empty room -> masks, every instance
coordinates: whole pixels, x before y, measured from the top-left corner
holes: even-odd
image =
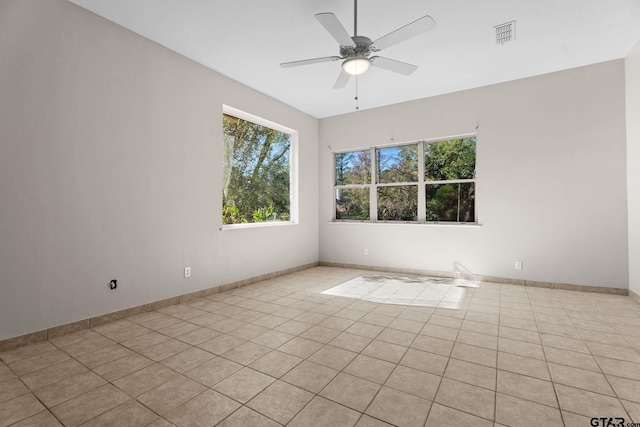
[[[0,426],[309,426],[313,427],[454,426],[640,426],[640,3],[636,0],[505,1],[338,0],[313,1],[0,0]]]

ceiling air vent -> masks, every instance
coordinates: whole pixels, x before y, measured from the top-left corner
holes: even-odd
[[[516,20],[512,21],[501,24],[494,26],[495,32],[495,38],[496,44],[502,45],[505,43],[515,40],[515,34]]]

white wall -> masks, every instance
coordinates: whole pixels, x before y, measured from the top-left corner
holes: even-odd
[[[484,275],[536,281],[623,288],[628,288],[625,117],[624,60],[619,60],[467,91],[324,119],[320,121],[320,256],[322,261],[450,272],[467,272]],[[418,225],[333,223],[333,156],[327,145],[337,150],[389,144],[392,136],[397,143],[473,132],[479,126],[477,144],[477,210],[480,227]],[[524,270],[514,270],[514,260],[523,260]],[[369,255],[363,255],[363,248],[369,248]]]
[[[626,90],[626,114],[627,136],[627,170],[629,233],[629,289],[640,296],[640,40],[631,51],[625,60]]]
[[[188,60],[64,0],[7,0],[0,2],[0,236],[0,340],[11,337],[238,280],[318,261],[318,207],[317,120]],[[288,226],[221,231],[221,116],[223,103],[300,131],[300,224]],[[118,290],[108,291],[109,279],[118,278]],[[192,278],[182,279],[184,266],[192,266]]]

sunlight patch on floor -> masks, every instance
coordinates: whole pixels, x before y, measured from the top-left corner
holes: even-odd
[[[467,295],[469,288],[479,288],[478,282],[461,279],[457,279],[430,277],[413,277],[386,275],[368,275],[355,278],[322,292],[323,294],[360,299],[377,303],[432,307],[450,308],[454,309],[459,308]]]

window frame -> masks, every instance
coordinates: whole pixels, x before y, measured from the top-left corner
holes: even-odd
[[[478,226],[477,197],[477,174],[474,169],[474,177],[470,179],[464,179],[429,181],[425,177],[425,152],[424,148],[425,144],[443,142],[453,140],[475,138],[476,170],[477,169],[478,133],[474,132],[465,134],[443,137],[423,139],[409,142],[404,142],[332,151],[333,159],[333,209],[332,222],[359,223],[406,224],[437,225],[466,226]],[[427,185],[457,184],[459,183],[473,183],[475,195],[473,200],[474,214],[474,222],[446,221],[427,221],[426,202]],[[385,148],[408,146],[416,144],[418,148],[418,180],[414,182],[379,183],[377,173],[377,150]],[[418,186],[418,206],[417,219],[414,221],[378,220],[378,189],[384,187],[397,187],[400,186]],[[364,151],[370,150],[370,182],[365,184],[336,185],[336,154]],[[337,200],[336,195],[339,189],[356,188],[365,188],[369,186],[370,220],[336,219]]]
[[[298,148],[299,132],[296,130],[264,118],[227,105],[223,103],[222,110],[222,118],[225,114],[262,126],[290,135],[289,160],[289,219],[286,221],[279,220],[275,221],[255,222],[230,224],[224,224],[222,220],[222,208],[220,211],[220,230],[229,229],[263,227],[267,227],[298,224],[299,220],[299,209],[298,205],[299,195],[299,161]],[[223,134],[222,146],[223,152],[221,158],[221,163],[224,163],[224,136]],[[223,175],[221,183],[224,186],[224,164],[220,169]],[[221,202],[224,203],[223,191],[221,191]],[[225,131],[221,130],[221,134]]]

